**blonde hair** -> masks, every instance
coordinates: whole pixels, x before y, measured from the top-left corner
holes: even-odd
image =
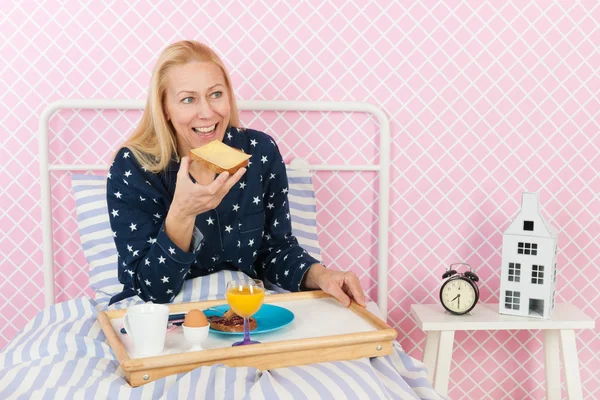
[[[173,43],[163,50],[156,63],[152,73],[146,105],[140,122],[123,146],[129,148],[141,166],[154,173],[162,172],[173,159],[177,159],[181,156],[177,154],[177,139],[171,123],[167,120],[164,109],[165,94],[167,86],[167,72],[171,67],[185,64],[192,61],[211,62],[220,67],[223,73],[229,97],[230,109],[230,116],[229,127],[239,127],[239,119],[237,106],[233,92],[230,78],[223,62],[217,54],[207,46],[196,41],[185,40]]]

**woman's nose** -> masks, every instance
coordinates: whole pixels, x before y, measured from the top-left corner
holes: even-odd
[[[214,112],[214,111],[211,106],[206,100],[203,100],[199,102],[198,111],[198,117],[201,118],[209,118],[213,116]]]

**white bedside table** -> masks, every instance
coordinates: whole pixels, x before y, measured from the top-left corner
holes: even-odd
[[[583,399],[574,329],[594,329],[595,321],[571,304],[557,304],[550,320],[505,315],[499,314],[499,304],[478,304],[470,315],[457,316],[446,312],[441,304],[419,304],[411,306],[411,313],[416,320],[419,327],[427,336],[423,357],[423,361],[429,372],[429,378],[433,383],[435,390],[442,394],[447,395],[453,344],[455,331],[540,329],[544,331],[545,372],[547,400],[560,399],[561,392],[559,360],[561,355],[565,374],[568,399]]]

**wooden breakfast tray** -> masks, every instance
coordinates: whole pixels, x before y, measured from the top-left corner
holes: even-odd
[[[398,333],[374,314],[353,302],[349,309],[343,306],[330,296],[320,291],[265,295],[264,303],[276,304],[291,310],[296,315],[292,323],[274,332],[251,335],[252,339],[259,340],[261,344],[236,347],[230,347],[233,342],[241,340],[241,336],[210,333],[208,341],[202,345],[207,350],[195,351],[185,351],[186,342],[180,326],[168,332],[163,355],[143,358],[130,358],[128,350],[133,347],[128,337],[120,333],[121,319],[127,310],[115,310],[100,312],[98,316],[99,323],[123,370],[130,385],[136,387],[167,376],[189,371],[201,366],[219,363],[234,367],[254,367],[262,370],[331,361],[348,360],[392,354],[392,342]],[[224,300],[217,300],[169,305],[170,313],[180,313],[195,309],[204,309],[228,303]]]

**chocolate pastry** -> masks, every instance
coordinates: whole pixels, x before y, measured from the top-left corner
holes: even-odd
[[[222,316],[211,316],[207,318],[210,324],[210,327],[216,330],[228,332],[244,332],[243,323],[243,318],[237,315],[230,310],[229,310]],[[256,329],[257,325],[255,318],[249,318],[249,327],[250,331]]]

